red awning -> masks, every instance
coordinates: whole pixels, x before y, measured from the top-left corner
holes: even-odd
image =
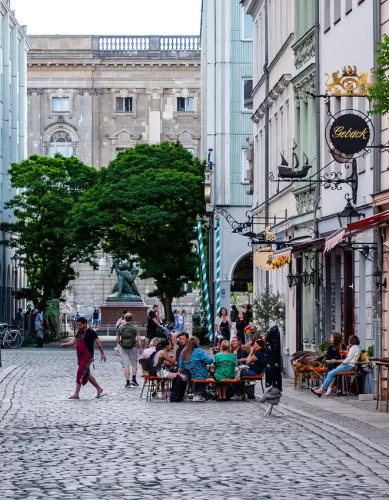
[[[352,223],[348,224],[346,227],[347,234],[345,235],[348,237],[355,235],[359,233],[368,231],[369,230],[382,225],[389,222],[389,210],[382,212],[374,215]]]
[[[360,220],[349,224],[334,233],[325,239],[325,246],[324,253],[325,253],[331,250],[345,239],[356,235],[360,233],[365,232],[372,229],[383,225],[389,222],[389,210],[382,212],[377,214]]]
[[[323,246],[325,242],[325,238],[323,237],[321,238],[311,239],[311,240],[300,243],[293,246],[292,251],[294,253],[300,252],[306,250],[313,250]]]
[[[331,250],[336,246],[343,241],[345,237],[346,229],[347,228],[343,227],[328,237],[326,238],[325,243],[324,253],[325,253]]]

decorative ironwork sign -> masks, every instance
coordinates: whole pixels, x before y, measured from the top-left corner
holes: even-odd
[[[326,131],[326,141],[334,160],[340,163],[348,163],[352,158],[356,158],[365,154],[373,147],[374,137],[374,130],[373,125],[369,117],[365,114],[357,110],[345,110],[332,115],[327,124]]]
[[[367,72],[357,73],[357,67],[352,65],[347,65],[342,68],[342,74],[340,75],[338,71],[332,73],[332,82],[330,75],[326,74],[327,78],[326,87],[326,95],[329,96],[363,97],[367,96],[367,89],[372,86],[372,83],[368,81],[369,76]]]
[[[369,123],[360,116],[353,113],[347,113],[339,116],[332,123],[330,130],[330,139],[333,146],[336,150],[347,155],[354,155],[364,150],[369,143],[370,135],[370,130]]]

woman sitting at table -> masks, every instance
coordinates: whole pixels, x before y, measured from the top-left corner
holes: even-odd
[[[208,379],[210,375],[207,368],[207,364],[213,363],[213,358],[200,348],[200,344],[199,339],[195,336],[190,337],[186,346],[182,352],[179,361],[179,367],[185,369],[190,373],[191,379],[204,380]],[[201,395],[205,391],[206,384],[202,383],[194,383],[194,396],[193,401],[204,401]]]
[[[235,354],[231,353],[230,347],[230,343],[224,339],[221,344],[221,352],[216,354],[215,359],[215,373],[214,377],[217,382],[221,382],[227,379],[236,379],[236,374],[237,358]],[[227,400],[227,384],[218,384],[217,390],[218,396],[218,400]]]
[[[265,364],[265,354],[264,350],[265,344],[262,339],[257,339],[254,344],[250,352],[248,365],[249,369],[241,372],[241,376],[252,376],[261,375],[263,371]]]
[[[352,334],[349,338],[349,349],[347,358],[343,360],[341,364],[336,368],[328,372],[326,377],[321,387],[315,390],[316,389],[311,388],[312,392],[320,398],[324,392],[331,394],[330,384],[334,381],[338,374],[342,372],[347,372],[355,370],[361,354],[361,350],[359,346],[360,342],[358,337]]]

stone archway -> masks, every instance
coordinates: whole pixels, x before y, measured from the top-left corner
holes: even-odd
[[[241,257],[235,265],[231,277],[231,292],[247,292],[247,283],[253,283],[253,261],[252,252]]]

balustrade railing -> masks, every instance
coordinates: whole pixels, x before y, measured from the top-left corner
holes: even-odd
[[[200,51],[200,37],[196,36],[141,36],[137,37],[133,36],[100,36],[98,39],[98,48],[100,52],[104,52],[127,53],[145,51]]]

